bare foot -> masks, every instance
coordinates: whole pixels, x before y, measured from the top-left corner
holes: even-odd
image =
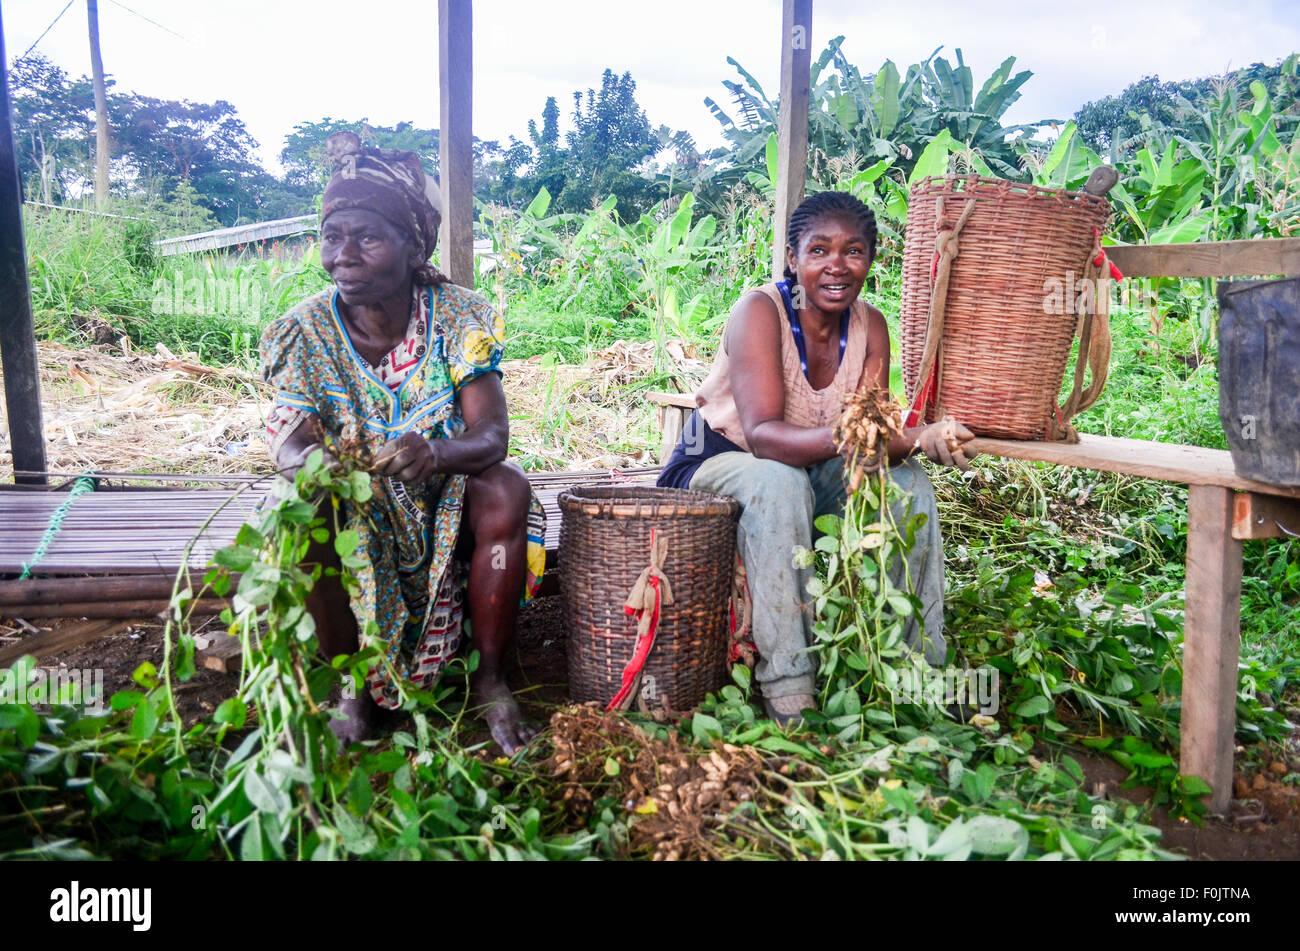
[[[506,755],[513,755],[539,733],[539,729],[522,723],[520,709],[507,685],[501,680],[484,680],[474,684],[474,696],[494,740],[499,744]]]
[[[346,719],[331,718],[329,727],[344,745],[373,739],[375,723],[379,708],[369,695],[341,700],[337,709],[345,715]]]

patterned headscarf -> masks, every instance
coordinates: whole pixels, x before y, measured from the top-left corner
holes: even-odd
[[[418,156],[412,151],[362,147],[358,136],[354,132],[343,131],[330,134],[326,144],[327,155],[333,167],[333,176],[325,188],[320,219],[322,225],[333,211],[358,208],[376,213],[407,233],[422,252],[427,261],[414,272],[416,282],[436,286],[450,281],[427,260],[435,249],[441,217],[441,200],[438,186],[426,176]]]

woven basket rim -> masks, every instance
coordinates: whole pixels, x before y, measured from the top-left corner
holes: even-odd
[[[689,516],[720,515],[739,516],[739,504],[734,498],[704,491],[666,487],[617,485],[613,486],[575,486],[560,493],[557,500],[562,511],[581,511],[591,514],[626,516]]]
[[[1099,203],[1111,208],[1107,198],[1080,191],[1071,190],[1061,187],[1040,186],[974,174],[960,175],[949,174],[941,176],[928,176],[915,183],[910,190],[910,195],[916,195],[926,191],[948,191],[958,194],[995,190],[1002,196],[1017,198],[1060,198]],[[966,186],[959,190],[951,187],[958,184]]]

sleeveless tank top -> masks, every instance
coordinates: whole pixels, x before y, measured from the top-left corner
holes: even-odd
[[[815,391],[802,371],[799,351],[786,312],[781,293],[774,283],[758,288],[772,300],[777,310],[781,332],[781,366],[785,393],[784,421],[797,426],[813,428],[833,425],[839,417],[845,397],[857,389],[866,371],[868,324],[866,303],[860,299],[851,303],[846,349],[830,385]],[[709,375],[695,394],[696,409],[709,427],[747,452],[751,451],[745,439],[731,387],[729,358],[724,345],[719,348]]]

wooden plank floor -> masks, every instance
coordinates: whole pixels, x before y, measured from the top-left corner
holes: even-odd
[[[38,575],[102,574],[107,575],[173,573],[179,569],[190,546],[189,566],[196,571],[208,565],[215,551],[232,542],[240,526],[248,519],[269,485],[269,480],[235,489],[106,489],[82,494],[72,502],[52,543],[34,572]],[[69,498],[68,492],[5,488],[0,494],[0,574],[17,574],[32,557],[56,510]],[[546,544],[549,551],[557,550],[560,530],[559,493],[575,485],[606,485],[618,482],[652,484],[660,469],[653,467],[620,470],[546,472],[530,474],[529,479],[547,514]]]

